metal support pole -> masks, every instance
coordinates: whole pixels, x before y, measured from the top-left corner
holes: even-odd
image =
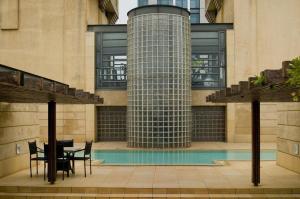
[[[253,186],[258,186],[260,182],[260,101],[256,100],[255,100],[253,101],[252,102],[252,183],[255,185]]]
[[[48,151],[49,149],[48,154],[48,182],[52,183],[53,185],[56,180],[56,103],[55,101],[51,101],[49,102],[48,103]]]

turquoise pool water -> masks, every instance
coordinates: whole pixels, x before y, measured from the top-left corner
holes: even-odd
[[[104,160],[103,165],[189,165],[210,164],[214,164],[214,161],[219,160],[251,160],[251,152],[248,150],[94,150],[93,155],[93,159],[100,160]],[[262,150],[261,153],[261,160],[276,160],[276,154],[275,150]]]

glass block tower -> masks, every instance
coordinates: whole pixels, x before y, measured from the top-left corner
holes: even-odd
[[[160,148],[168,148],[189,147],[191,143],[191,58],[191,36],[189,14],[186,9],[170,6],[154,5],[132,9],[128,14],[128,78],[127,88],[128,94],[127,121],[127,139],[129,147]]]
[[[195,23],[208,23],[207,20],[205,16],[205,0],[137,0],[137,3],[138,7],[143,6],[156,4],[159,5],[172,5],[184,8],[189,10],[191,14],[190,15],[190,22],[194,24]]]

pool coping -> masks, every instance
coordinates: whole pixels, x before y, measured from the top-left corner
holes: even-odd
[[[133,164],[127,163],[108,163],[106,164],[104,159],[100,159],[100,164],[96,166],[222,166],[229,165],[229,161],[249,161],[252,159],[248,160],[234,160],[230,159],[224,160],[214,160],[213,163],[209,164],[202,163],[196,164],[198,163],[188,164],[152,164],[146,163],[148,164],[138,163]],[[128,149],[95,149],[92,151],[125,151],[123,152],[132,151],[158,151],[158,152],[163,151],[171,151],[169,152],[181,150],[183,149],[166,150],[164,149],[138,149],[134,150]],[[219,151],[242,151],[242,152],[246,151],[251,153],[251,150],[247,149],[217,149],[213,150],[207,149],[188,149],[190,150],[182,150],[184,151],[214,151],[212,152]],[[276,149],[264,149],[260,151],[273,151],[276,153]],[[263,161],[276,161],[276,159],[274,160],[260,160]]]

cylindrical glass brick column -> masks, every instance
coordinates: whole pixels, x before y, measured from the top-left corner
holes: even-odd
[[[128,27],[128,84],[127,88],[128,96],[127,121],[127,139],[129,147],[160,148],[166,148],[189,147],[191,142],[191,54],[189,13],[184,9],[171,6],[147,6],[134,9],[129,12]]]

